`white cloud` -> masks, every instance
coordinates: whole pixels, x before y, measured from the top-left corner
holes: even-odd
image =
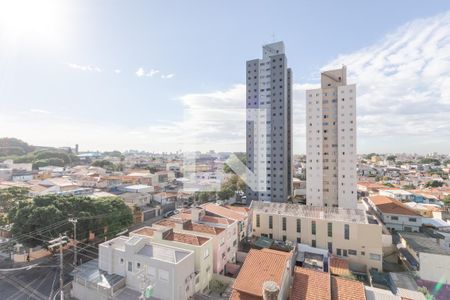
[[[31,113],[48,114],[51,114],[51,112],[43,109],[33,108],[29,110]]]
[[[68,66],[73,69],[84,71],[95,72],[102,72],[101,68],[100,68],[96,66],[85,65],[81,65],[73,63],[67,63],[67,67]]]
[[[136,75],[139,77],[144,77],[142,76],[151,77],[161,72],[159,70],[151,69],[149,71],[145,71],[143,67],[141,67],[136,71]]]
[[[139,77],[141,77],[145,75],[145,72],[143,68],[141,66],[136,72],[135,74]]]
[[[168,74],[166,75],[162,74],[161,77],[163,79],[170,79],[174,77],[176,75],[174,74]]]
[[[121,70],[120,69],[116,69],[115,68],[114,73],[119,74],[121,73]]]

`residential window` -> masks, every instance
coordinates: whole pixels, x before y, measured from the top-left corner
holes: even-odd
[[[297,237],[297,243],[301,243],[301,238],[299,237]]]
[[[351,255],[357,255],[357,251],[356,250],[348,249],[348,254]]]
[[[330,223],[332,222],[328,223],[328,237],[332,237],[332,223]]]
[[[377,260],[377,261],[381,260],[381,256],[378,254],[376,254],[370,253],[369,256],[371,260]]]
[[[409,221],[411,222],[415,222],[418,220],[415,218],[409,218]]]
[[[312,231],[312,234],[315,235],[316,233],[316,221],[312,221],[312,229],[311,227]]]
[[[316,245],[316,240],[312,240],[312,247],[314,247],[315,249]]]
[[[169,272],[165,270],[159,269],[158,276],[159,274],[159,279],[164,282],[168,282],[169,280]]]
[[[287,228],[286,223],[286,217],[283,217],[282,220],[282,230],[285,231],[286,231],[286,226]]]
[[[271,239],[273,239],[273,234],[271,233],[267,236]]]
[[[286,241],[286,235],[283,235],[282,237],[283,241]]]
[[[345,224],[344,227],[344,238],[347,240],[349,240],[350,233],[349,224]]]
[[[273,227],[273,216],[269,216],[269,229],[272,229]]]
[[[258,213],[256,216],[256,227],[258,227],[259,229],[260,225],[260,216]]]
[[[398,218],[397,216],[391,216],[391,218],[390,216],[391,220],[396,220],[397,222]]]
[[[333,251],[332,242],[328,242],[328,249],[329,253],[333,253]]]
[[[348,255],[347,249],[343,249],[343,256],[345,257],[349,256]]]
[[[301,231],[301,220],[299,219],[296,220],[297,224],[296,223],[297,227],[297,232],[300,233]]]
[[[132,262],[128,262],[128,271],[131,272],[132,272],[132,268],[133,270],[132,266]]]
[[[336,252],[338,256],[341,256],[342,255],[341,251],[342,250],[338,248],[336,249],[337,251]]]

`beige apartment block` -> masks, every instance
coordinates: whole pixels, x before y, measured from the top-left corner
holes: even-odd
[[[306,91],[306,118],[307,166],[307,185],[306,200],[308,205],[315,206],[339,207],[346,208],[357,208],[357,193],[356,186],[357,182],[356,169],[357,164],[356,139],[356,85],[347,83],[346,67],[340,69],[330,70],[321,73],[321,88]]]
[[[382,270],[382,227],[377,224],[370,224],[364,210],[356,209],[347,209],[327,207],[315,207],[306,205],[262,202],[253,201],[251,205],[253,213],[253,236],[265,236],[277,240],[287,240],[323,249],[328,249],[329,253],[343,258],[347,260],[352,270],[361,271],[372,269]]]

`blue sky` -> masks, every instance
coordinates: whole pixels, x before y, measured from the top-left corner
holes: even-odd
[[[261,56],[261,45],[278,39],[285,42],[289,63],[294,72],[296,113],[294,117],[295,152],[304,152],[303,115],[303,90],[317,84],[318,74],[324,67],[344,63],[348,65],[350,80],[361,86],[358,102],[358,152],[450,152],[450,98],[450,83],[443,78],[450,74],[449,37],[450,2],[445,1],[342,1],[338,4],[334,1],[52,1],[2,0],[0,6],[0,121],[0,136],[15,136],[33,144],[63,146],[79,143],[82,150],[137,149],[156,151],[173,151],[184,149],[244,151],[244,97],[242,85],[245,81],[245,60]],[[376,66],[377,53],[385,53],[386,57],[402,52],[401,58],[389,63],[385,59]],[[432,42],[435,47],[424,56],[415,50],[427,48]],[[417,76],[413,87],[410,79]],[[423,60],[420,66],[413,62]],[[426,38],[418,39],[421,32]],[[398,48],[397,40],[403,40]]]

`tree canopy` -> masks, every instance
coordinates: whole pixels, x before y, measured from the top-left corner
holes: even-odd
[[[432,180],[428,182],[427,182],[425,186],[428,187],[442,187],[444,183],[441,181],[436,180]]]
[[[20,241],[29,246],[43,245],[43,240],[48,240],[55,237],[60,233],[68,232],[72,232],[72,225],[68,223],[43,233],[36,233],[30,238],[27,234],[62,221],[67,221],[70,216],[79,218],[77,226],[77,238],[82,239],[87,238],[90,230],[99,233],[103,233],[105,227],[108,227],[108,235],[112,236],[132,224],[133,217],[130,208],[125,204],[123,200],[117,197],[112,197],[92,198],[85,196],[74,196],[47,195],[36,197],[30,201],[22,201],[18,203],[18,207],[10,213],[9,218],[13,222],[12,231],[14,236],[26,236]]]

